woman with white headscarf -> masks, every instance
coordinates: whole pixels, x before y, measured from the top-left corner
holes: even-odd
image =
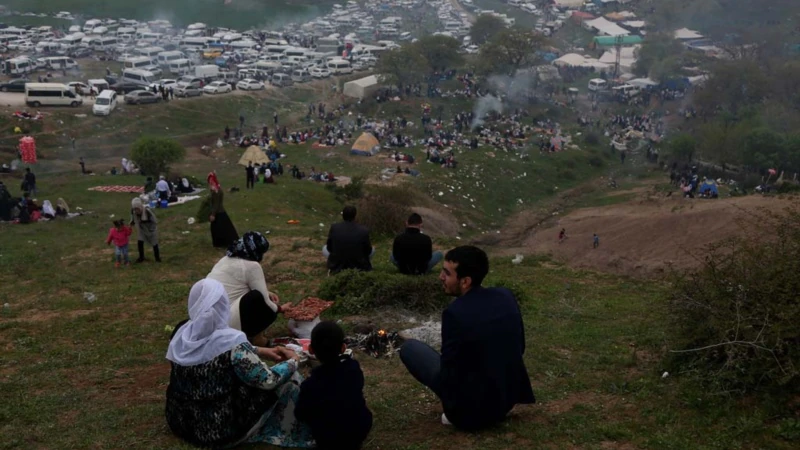
[[[310,430],[293,416],[299,392],[298,356],[286,348],[269,349],[252,347],[243,333],[228,326],[230,308],[227,295],[221,283],[208,278],[196,283],[191,289],[188,302],[189,320],[177,327],[172,337],[166,357],[171,363],[170,383],[167,390],[166,417],[170,429],[181,438],[194,445],[204,447],[228,447],[243,443],[261,442],[284,447],[308,448],[314,445]],[[271,367],[262,362],[259,356],[281,362]]]
[[[145,243],[152,246],[155,260],[157,262],[161,262],[158,240],[157,218],[150,208],[143,203],[139,197],[132,199],[131,206],[131,216],[130,227],[135,225],[138,238],[137,242],[138,258],[135,262],[140,263],[145,260],[144,253],[144,247]]]

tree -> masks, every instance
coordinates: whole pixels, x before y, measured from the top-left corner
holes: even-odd
[[[667,143],[668,153],[674,160],[685,162],[691,162],[696,150],[696,142],[693,136],[686,134],[680,134],[675,136]]]
[[[504,21],[498,17],[492,14],[481,14],[474,22],[470,30],[470,35],[472,43],[476,45],[482,45],[488,41],[500,32],[506,29],[506,25]]]
[[[753,129],[745,138],[744,145],[743,163],[751,167],[763,169],[774,168],[786,168],[788,161],[787,143],[784,136],[771,130],[764,128]]]
[[[417,48],[411,45],[407,45],[400,48],[385,52],[378,61],[376,68],[376,72],[384,75],[386,81],[395,85],[401,90],[406,86],[423,81],[426,73],[430,70],[426,60],[417,50]]]
[[[769,91],[769,80],[756,62],[748,60],[720,61],[712,68],[710,78],[702,89],[695,97],[695,103],[707,114],[718,109],[738,116],[749,107],[754,107],[762,104]]]
[[[143,174],[152,175],[165,174],[169,172],[169,165],[182,161],[185,156],[185,149],[177,142],[173,140],[165,138],[151,137],[144,136],[136,140],[133,145],[131,151],[131,158],[138,166]]]
[[[452,37],[440,35],[429,35],[420,39],[411,46],[416,49],[417,53],[423,57],[431,70],[445,70],[460,64],[463,58],[460,52],[460,46],[459,41]]]
[[[674,38],[671,34],[663,33],[648,35],[639,50],[637,60],[633,68],[636,75],[644,77],[650,76],[656,80],[666,80],[678,74],[682,64],[681,57],[685,51],[683,45]]]
[[[521,68],[532,65],[538,60],[536,52],[546,43],[544,38],[530,30],[517,28],[503,30],[497,34],[480,49],[482,71],[486,73],[512,73]]]

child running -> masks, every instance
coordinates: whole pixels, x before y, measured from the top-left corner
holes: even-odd
[[[324,321],[315,326],[312,331],[309,351],[323,364],[319,367],[313,369],[310,376],[301,385],[298,401],[295,407],[295,415],[297,419],[308,424],[319,449],[350,450],[359,449],[372,428],[372,414],[367,407],[363,394],[364,377],[358,363],[348,355],[343,354],[346,349],[343,330],[334,322]]]
[[[563,242],[566,238],[566,232],[565,228],[562,228],[559,234],[558,238],[559,244]]]
[[[593,235],[593,248],[596,249],[599,247],[599,242],[600,244],[599,237],[596,233],[594,234]]]
[[[115,252],[116,260],[115,267],[119,267],[123,261],[126,266],[130,265],[128,250],[129,238],[132,233],[131,227],[126,226],[122,220],[113,221],[114,225],[109,231],[106,243],[110,245],[112,242],[115,246]]]

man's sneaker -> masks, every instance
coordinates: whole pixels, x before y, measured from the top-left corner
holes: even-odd
[[[443,425],[449,426],[453,425],[452,424],[447,418],[445,414],[443,413],[441,417],[441,421]]]

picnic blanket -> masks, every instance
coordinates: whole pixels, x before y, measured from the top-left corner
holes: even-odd
[[[130,186],[112,185],[107,186],[100,186],[92,187],[87,190],[91,191],[108,192],[123,193],[144,193],[144,186]]]

